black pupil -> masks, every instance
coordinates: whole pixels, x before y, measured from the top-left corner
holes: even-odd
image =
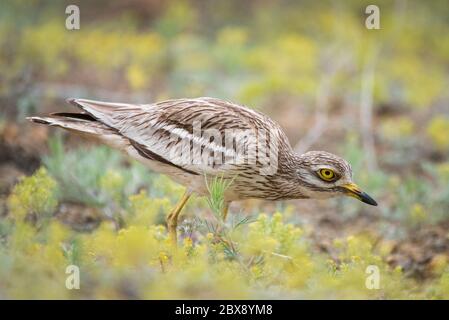
[[[331,174],[331,172],[327,170],[325,172],[325,176],[330,176]]]

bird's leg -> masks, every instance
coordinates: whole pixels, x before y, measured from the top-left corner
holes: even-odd
[[[222,211],[222,216],[223,222],[225,222],[227,217],[229,207],[229,203],[225,203],[225,204]]]
[[[170,213],[167,217],[166,221],[169,234],[170,237],[173,244],[177,245],[177,230],[178,218],[181,211],[188,200],[191,194],[187,191],[186,191],[176,206]]]

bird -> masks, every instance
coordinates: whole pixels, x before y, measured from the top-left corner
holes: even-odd
[[[79,108],[78,112],[59,112],[43,116],[27,117],[31,122],[58,127],[83,135],[90,136],[111,147],[123,151],[129,156],[139,161],[152,170],[168,176],[185,187],[185,192],[177,204],[167,216],[166,223],[169,236],[175,245],[177,241],[177,229],[180,213],[191,195],[207,196],[209,191],[208,182],[218,177],[230,182],[224,192],[222,218],[226,219],[230,202],[253,198],[273,201],[295,199],[326,199],[338,196],[350,196],[370,205],[377,206],[377,202],[354,183],[351,165],[345,159],[325,151],[309,151],[302,154],[295,153],[283,129],[273,120],[265,114],[243,105],[215,98],[201,97],[175,99],[147,104],[117,103],[75,98],[67,99],[67,102]]]

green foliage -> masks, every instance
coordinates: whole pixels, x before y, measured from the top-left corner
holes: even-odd
[[[406,175],[402,177],[398,174],[394,172],[386,172],[378,168],[373,172],[367,169],[365,161],[364,149],[355,135],[348,135],[346,142],[342,149],[342,154],[351,164],[355,174],[354,179],[363,189],[368,190],[377,199],[384,199],[389,202],[387,206],[380,203],[381,211],[385,218],[401,221],[403,227],[413,227],[424,224],[435,223],[448,218],[449,206],[449,173],[449,167],[447,163],[443,163],[439,165],[434,165],[430,163],[421,163],[422,168],[426,173],[428,178],[424,179],[416,173],[409,170]],[[364,204],[356,203],[351,199],[339,199],[342,203],[342,213],[348,216],[352,216],[360,212]]]
[[[166,89],[156,95],[184,96],[208,94],[235,98],[249,104],[262,103],[280,95],[308,101],[313,100],[322,75],[329,70],[329,60],[337,64],[342,55],[346,56],[348,65],[336,70],[340,96],[353,96],[359,94],[361,70],[374,47],[382,58],[376,66],[374,99],[376,104],[388,101],[394,101],[420,109],[429,108],[443,93],[448,80],[443,65],[447,66],[448,38],[445,12],[429,8],[417,1],[411,1],[410,10],[403,10],[399,15],[391,4],[382,5],[382,30],[372,31],[364,29],[360,17],[361,4],[347,3],[339,10],[324,4],[305,5],[300,3],[292,3],[278,8],[268,4],[259,4],[250,19],[235,13],[243,11],[236,2],[228,5],[221,15],[210,9],[199,9],[195,1],[171,1],[154,21],[139,28],[124,14],[113,19],[94,24],[84,23],[80,30],[73,32],[66,31],[63,19],[51,14],[59,5],[38,8],[36,3],[27,8],[10,4],[4,9],[11,15],[21,11],[23,20],[12,21],[6,17],[0,24],[0,45],[9,49],[0,55],[0,66],[3,72],[1,93],[6,94],[16,81],[31,71],[49,80],[59,80],[84,72],[95,72],[95,81],[106,84],[117,77],[126,80],[120,85],[139,91]],[[419,21],[415,16],[416,11],[421,13]],[[203,21],[202,15],[210,17]],[[306,8],[308,17],[303,16]]]
[[[111,202],[117,205],[124,205],[128,197],[139,189],[149,184],[151,180],[151,173],[141,165],[135,162],[127,168],[121,166],[123,159],[119,153],[105,146],[88,149],[83,148],[78,150],[65,152],[63,145],[60,135],[50,139],[49,145],[51,154],[43,159],[51,175],[59,182],[60,188],[60,196],[62,200],[79,202],[99,206],[104,206]]]
[[[222,177],[216,176],[209,182],[207,177],[205,177],[207,187],[209,194],[207,201],[214,214],[218,217],[220,217],[225,207],[224,196],[226,191],[232,183],[232,180],[226,180]]]
[[[446,270],[446,272],[442,274],[440,279],[437,285],[433,288],[431,290],[435,296],[435,298],[441,299],[445,299],[447,300],[449,296],[448,291],[449,293],[449,270]]]

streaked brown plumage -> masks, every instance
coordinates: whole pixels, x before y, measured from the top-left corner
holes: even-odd
[[[248,198],[260,198],[270,200],[315,198],[327,198],[339,195],[347,195],[355,197],[371,205],[377,205],[373,199],[359,189],[352,181],[352,171],[350,166],[344,159],[324,151],[312,151],[301,155],[295,154],[285,134],[278,124],[265,115],[240,105],[212,98],[170,100],[146,105],[101,102],[81,99],[68,99],[70,103],[82,109],[83,113],[56,113],[46,117],[30,117],[31,121],[59,127],[92,136],[113,147],[124,151],[132,157],[142,162],[155,171],[167,175],[187,188],[186,194],[177,207],[169,216],[168,227],[176,240],[176,226],[179,213],[192,192],[202,195],[207,195],[206,179],[218,176],[228,179],[232,179],[232,183],[225,193],[225,203]]]

